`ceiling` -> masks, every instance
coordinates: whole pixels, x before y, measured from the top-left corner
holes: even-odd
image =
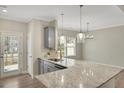
[[[62,24],[61,19],[61,15],[60,15],[63,10],[64,16],[64,29],[70,30],[74,30],[79,31],[79,6],[73,5],[39,5],[40,6],[36,5],[9,5],[11,6],[7,6],[8,13],[2,13],[0,9],[0,18],[8,19],[25,22],[29,22],[31,19],[35,19],[47,21],[58,20],[58,25],[60,29]],[[91,30],[93,30],[105,28],[122,25],[124,25],[124,13],[118,6],[110,5],[91,5],[87,6],[83,6],[82,11],[82,27],[84,32],[86,29],[86,23],[88,22],[90,23],[89,28]]]

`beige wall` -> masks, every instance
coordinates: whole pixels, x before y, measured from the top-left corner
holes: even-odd
[[[82,50],[83,54],[83,59],[95,61],[102,63],[115,65],[120,66],[124,66],[124,26],[120,26],[118,27],[109,28],[105,29],[99,30],[93,32],[94,37],[95,38],[91,40],[87,40],[85,44],[83,44],[83,49],[82,47],[83,51]]]
[[[13,20],[0,19],[0,30],[14,31],[18,31],[25,32],[27,31],[27,24],[22,22],[12,21]]]
[[[22,72],[26,72],[27,68],[27,59],[26,55],[27,57],[26,53],[27,49],[26,48],[26,41],[27,35],[26,37],[27,33],[27,24],[25,23],[14,21],[10,20],[0,19],[0,31],[9,31],[22,32],[23,34],[23,41],[24,39],[23,46],[23,50],[24,48],[23,53],[24,53],[23,58],[23,65],[21,66],[22,68],[21,67],[22,71]]]

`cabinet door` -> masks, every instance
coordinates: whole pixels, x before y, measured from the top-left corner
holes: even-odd
[[[56,71],[56,68],[52,66],[49,66],[48,64],[47,68],[47,72],[51,72]]]
[[[45,61],[41,60],[40,65],[39,69],[40,67],[40,72],[39,70],[40,73],[38,74],[43,74],[44,72],[44,62]]]
[[[47,66],[49,65],[45,64],[44,65],[44,73],[45,73],[49,72],[47,71],[48,67]]]
[[[44,29],[44,46],[45,48],[49,48],[49,39],[48,41],[49,33],[49,29],[50,28],[46,27]]]
[[[56,69],[54,65],[55,64],[49,63],[51,62],[44,61],[44,73],[46,73],[56,71]]]
[[[45,27],[44,30],[44,47],[46,48],[50,48],[55,49],[55,28],[53,27]]]
[[[49,29],[49,38],[48,36],[49,44],[49,48],[55,49],[55,28],[51,27]]]

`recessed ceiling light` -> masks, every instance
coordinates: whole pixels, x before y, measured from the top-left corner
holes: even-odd
[[[5,9],[3,9],[2,12],[7,13],[7,10]]]

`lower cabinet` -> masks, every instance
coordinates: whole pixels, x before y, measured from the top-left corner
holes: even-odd
[[[56,69],[55,65],[49,62],[45,61],[44,62],[44,73],[46,73],[56,71]]]
[[[44,72],[44,62],[45,61],[41,60],[39,62],[39,74],[43,74]]]
[[[46,73],[56,71],[56,68],[48,65],[44,65],[44,73]]]
[[[62,69],[65,69],[66,67],[56,64],[52,63],[48,61],[41,60],[39,66],[39,74],[43,74],[46,73],[51,72]]]

